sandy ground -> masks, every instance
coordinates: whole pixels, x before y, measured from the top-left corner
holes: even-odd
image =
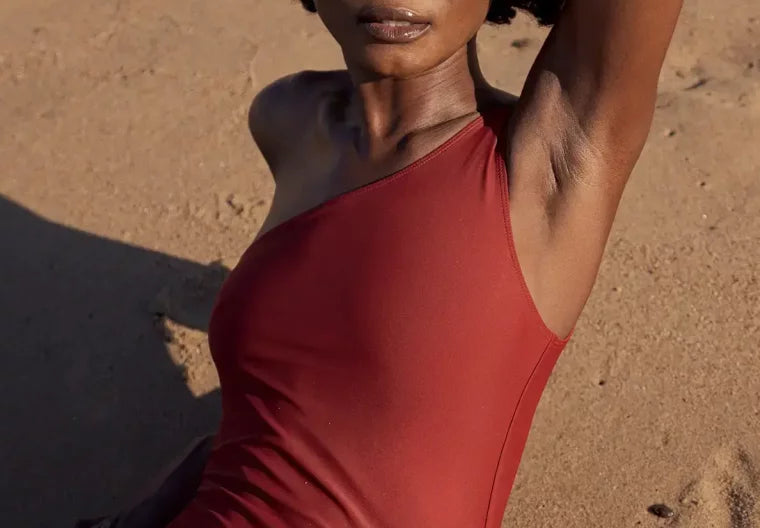
[[[121,506],[194,436],[212,430],[219,415],[217,383],[203,333],[209,304],[221,280],[261,226],[273,188],[264,163],[246,133],[245,118],[251,96],[267,82],[298,69],[340,67],[338,51],[315,19],[287,0],[7,0],[0,3],[0,391],[0,526],[33,528],[66,527],[78,516],[95,515]],[[652,136],[627,192],[596,289],[573,342],[560,361],[539,408],[504,527],[760,527],[760,140],[760,3],[755,0],[689,0],[663,75]],[[517,92],[544,33],[524,17],[510,28],[485,28],[481,40],[484,66],[494,84]],[[676,514],[663,520],[646,511],[651,504],[666,503]]]

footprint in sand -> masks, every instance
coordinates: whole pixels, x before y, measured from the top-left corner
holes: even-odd
[[[723,446],[713,457],[705,467],[700,478],[689,483],[683,490],[679,498],[680,514],[674,525],[687,528],[760,528],[760,506],[757,502],[760,497],[760,472],[758,468],[758,457],[754,458],[740,446]]]

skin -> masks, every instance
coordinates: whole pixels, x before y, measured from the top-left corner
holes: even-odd
[[[409,8],[427,17],[433,25],[422,39],[403,45],[374,42],[355,22],[364,0],[318,0],[318,15],[343,50],[347,71],[303,72],[278,81],[263,90],[254,101],[250,115],[251,132],[269,165],[277,185],[272,208],[260,233],[328,199],[391,174],[436,148],[493,103],[514,106],[505,146],[514,237],[519,261],[532,297],[547,326],[561,337],[571,332],[591,292],[622,192],[647,138],[654,110],[658,77],[682,4],[681,0],[570,0],[539,55],[519,98],[492,89],[478,67],[475,39],[489,9],[487,0],[391,0],[377,4]]]
[[[489,107],[498,104],[513,107],[503,154],[509,176],[510,209],[517,254],[531,295],[546,325],[560,337],[571,332],[590,294],[623,190],[646,141],[654,110],[658,77],[683,0],[570,0],[534,64],[522,94],[518,98],[491,88],[480,72],[475,39],[488,11],[488,0],[368,0],[379,5],[409,8],[427,17],[433,25],[424,38],[404,45],[373,42],[356,23],[356,15],[366,0],[318,0],[318,14],[343,50],[346,71],[295,73],[263,89],[251,106],[249,122],[252,135],[269,165],[277,186],[272,207],[259,235],[326,200],[396,172],[442,144]],[[192,496],[201,468],[196,450],[180,466],[163,484],[162,491],[142,504],[145,511],[176,510],[178,498]],[[148,521],[134,526],[162,526]]]

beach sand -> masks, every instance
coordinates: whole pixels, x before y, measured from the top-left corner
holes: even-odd
[[[265,165],[247,133],[246,114],[253,95],[268,82],[297,70],[341,67],[339,51],[317,21],[294,2],[246,0],[8,0],[0,4],[0,372],[0,515],[2,526],[34,528],[70,526],[76,518],[107,513],[127,503],[192,437],[212,430],[219,413],[218,383],[205,342],[206,317],[218,285],[260,228],[274,188]],[[504,522],[507,528],[633,527],[760,528],[760,64],[760,3],[755,0],[689,0],[663,71],[652,134],[625,195],[597,285],[573,341],[560,360],[540,404]],[[491,82],[517,93],[545,32],[524,16],[509,28],[485,27],[480,38],[482,61]],[[660,503],[673,514],[663,519],[647,510]]]

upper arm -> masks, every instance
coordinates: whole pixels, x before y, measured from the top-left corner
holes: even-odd
[[[515,242],[525,259],[526,277],[539,307],[549,320],[562,320],[554,326],[567,330],[565,319],[574,321],[590,293],[623,189],[646,141],[654,112],[659,75],[683,0],[568,0],[559,20],[552,30],[531,71],[510,125],[507,158],[510,181],[510,207],[518,238]],[[568,310],[557,297],[563,297],[579,309],[568,318]]]
[[[558,22],[551,32],[528,77],[513,125],[512,136],[518,143],[539,141],[549,156],[556,183],[568,189],[574,182],[606,186],[623,184],[639,155],[648,134],[654,109],[659,75],[683,0],[568,0]]]

